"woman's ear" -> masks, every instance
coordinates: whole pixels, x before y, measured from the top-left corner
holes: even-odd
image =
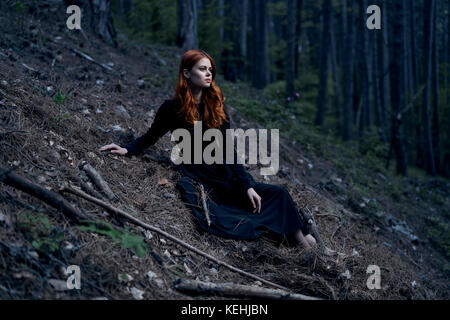
[[[189,79],[190,78],[190,74],[188,70],[187,69],[183,69],[183,74],[185,77],[185,78]]]

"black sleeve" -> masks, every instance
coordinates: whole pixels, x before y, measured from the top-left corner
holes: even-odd
[[[231,169],[234,174],[240,181],[242,185],[242,187],[245,192],[250,188],[254,187],[256,183],[253,178],[246,170],[242,164],[238,164],[237,161],[237,151],[235,145],[234,147],[234,160],[233,164],[227,164]],[[230,118],[228,113],[224,106],[226,116],[226,120],[223,123],[222,127],[226,130],[226,129],[230,129]]]
[[[169,131],[170,127],[170,118],[171,114],[170,109],[170,103],[167,99],[160,107],[157,112],[154,120],[150,128],[144,135],[140,137],[135,139],[123,147],[128,151],[126,155],[136,155],[142,152],[147,148],[151,146],[157,142],[159,138]]]

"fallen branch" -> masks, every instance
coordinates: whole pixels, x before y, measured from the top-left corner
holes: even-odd
[[[109,187],[109,186],[106,182],[96,170],[90,165],[87,162],[83,161],[80,166],[80,169],[84,170],[86,173],[105,196],[107,196],[108,200],[112,200],[116,197],[115,196]]]
[[[89,61],[94,63],[109,71],[113,71],[113,69],[105,64],[101,63],[98,62],[88,55],[74,48],[70,48],[70,50],[71,50],[75,53]]]
[[[208,226],[212,225],[211,224],[210,216],[209,215],[209,211],[206,200],[206,194],[204,190],[204,187],[201,183],[200,185],[200,189],[202,201],[203,208],[207,222]]]
[[[104,202],[89,195],[78,189],[71,187],[67,185],[63,185],[60,189],[61,192],[69,192],[101,206],[108,210],[126,218],[132,223],[145,229],[155,232],[176,243],[187,249],[196,253],[208,259],[233,271],[262,282],[277,288],[289,291],[289,289],[260,277],[237,268],[217,259],[214,257],[192,246],[180,239],[158,228],[143,222],[129,214]]]
[[[269,299],[292,300],[322,300],[318,298],[305,295],[292,293],[283,290],[275,289],[271,289],[252,286],[229,283],[215,283],[184,279],[177,279],[175,283],[175,288],[180,291],[184,291],[192,293],[215,295],[221,295],[231,297],[237,297],[256,298]]]
[[[86,216],[78,211],[59,194],[41,187],[40,186],[25,179],[6,168],[0,167],[0,177],[2,177],[1,181],[6,184],[29,194],[45,202],[58,210],[62,211],[64,215],[65,215],[71,220],[78,223],[82,220],[86,220],[88,218]]]

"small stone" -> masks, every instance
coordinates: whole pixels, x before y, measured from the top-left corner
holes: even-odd
[[[218,270],[214,268],[212,268],[208,271],[210,271],[211,275],[216,276],[218,275]]]
[[[136,288],[134,287],[131,288],[131,293],[134,299],[138,300],[142,300],[143,298],[144,291]]]
[[[169,198],[175,198],[177,197],[173,194],[169,193],[164,193],[164,197]]]
[[[55,291],[64,291],[68,290],[67,283],[66,281],[55,279],[50,279],[48,282],[51,284]]]
[[[153,278],[157,278],[157,274],[152,271],[148,271],[146,274],[146,275],[149,279],[150,280],[155,279]]]

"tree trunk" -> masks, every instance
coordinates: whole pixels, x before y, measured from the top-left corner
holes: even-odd
[[[434,155],[435,159],[435,163],[436,171],[439,172],[441,171],[440,156],[440,146],[441,142],[440,140],[439,107],[439,71],[438,67],[439,63],[438,55],[437,32],[437,23],[438,1],[434,1],[434,15],[432,49],[432,73],[433,99],[433,109],[432,132],[432,142]]]
[[[115,30],[111,12],[111,0],[64,0],[66,5],[76,5],[80,6],[82,17],[82,22],[81,26],[84,30],[85,22],[88,21],[87,25],[90,30],[108,44],[114,47],[117,47],[117,43],[115,39],[116,35],[116,31]]]
[[[176,42],[177,46],[181,48],[186,51],[192,49],[198,49],[197,20],[197,4],[196,0],[177,0],[177,38]]]
[[[423,106],[422,110],[424,127],[424,148],[425,164],[427,172],[434,175],[436,172],[432,142],[429,113],[430,106],[431,74],[432,70],[431,66],[432,58],[433,37],[432,34],[433,30],[434,6],[434,0],[429,0],[424,2],[424,11],[425,15],[424,24],[424,51],[425,55],[424,64],[424,76],[425,88],[423,96]]]
[[[336,39],[334,29],[334,22],[333,15],[331,15],[330,32],[331,62],[331,68],[333,80],[334,88],[334,98],[333,96],[335,114],[336,120],[336,128],[338,135],[341,131],[341,105],[340,100],[341,92],[339,84],[339,79],[337,64],[337,60]]]
[[[315,124],[319,126],[323,129],[324,125],[327,91],[328,69],[328,57],[330,38],[330,28],[331,6],[331,0],[324,0],[322,5],[323,15],[322,34],[321,38],[320,55],[319,85],[317,105],[317,111],[315,120]]]
[[[389,49],[389,45],[388,28],[389,28],[387,12],[388,11],[387,0],[383,0],[381,9],[382,13],[382,29],[381,46],[382,54],[380,55],[382,68],[380,89],[382,92],[382,96],[381,103],[382,107],[381,112],[381,122],[384,127],[385,125],[384,132],[390,132],[389,123],[387,119],[386,113],[391,111],[390,100],[390,94],[391,96],[390,87],[390,68]]]
[[[252,86],[258,89],[264,88],[269,82],[268,46],[267,18],[265,5],[265,1],[261,0],[251,0],[252,8],[252,17],[251,21],[252,27],[252,34],[251,38],[252,42],[251,74],[252,82]]]
[[[286,95],[292,102],[286,100],[286,109],[291,109],[290,103],[291,105],[294,99],[295,89],[295,73],[296,37],[296,12],[297,0],[288,0],[287,11],[287,36],[286,65],[285,73],[286,85]]]
[[[404,65],[405,55],[403,43],[404,38],[403,35],[403,6],[402,4],[403,0],[395,0],[394,3],[395,12],[396,16],[393,23],[393,57],[394,57],[391,70],[392,78],[392,113],[391,117],[392,125],[392,145],[395,151],[396,157],[396,172],[403,175],[407,175],[407,165],[406,148],[402,130],[402,116],[401,111],[405,105],[404,78]]]
[[[297,78],[298,74],[298,69],[299,49],[300,42],[301,36],[301,17],[303,1],[301,0],[297,0],[297,9],[296,14],[297,12],[296,21],[296,30],[295,57],[295,78]]]
[[[353,4],[349,3],[349,12],[347,12],[347,0],[344,0],[344,21],[346,21],[349,15],[348,24],[344,29],[345,54],[343,58],[343,73],[344,91],[343,114],[344,118],[343,127],[343,141],[352,139],[353,133],[353,86],[354,82],[353,71],[354,47],[354,31],[353,22],[354,24]]]

